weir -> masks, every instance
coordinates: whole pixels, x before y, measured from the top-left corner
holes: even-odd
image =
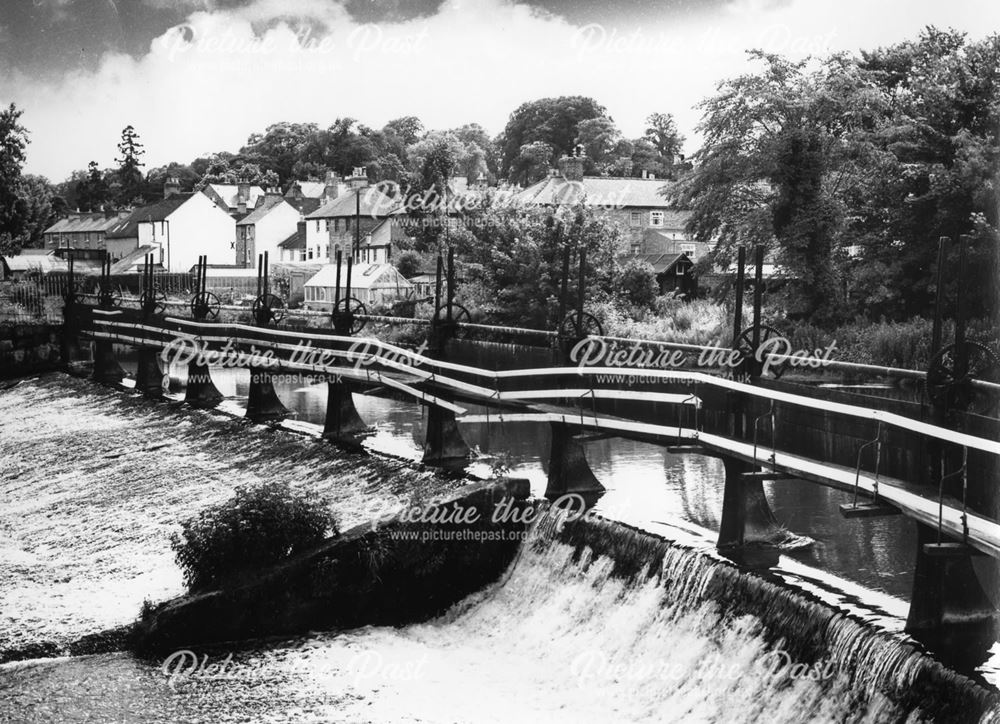
[[[592,499],[605,490],[589,467],[579,436],[587,432],[653,442],[673,450],[722,457],[727,472],[718,546],[730,556],[747,547],[779,547],[795,537],[776,520],[766,497],[765,482],[784,478],[799,484],[821,484],[851,493],[853,503],[842,507],[847,525],[860,516],[905,515],[917,521],[921,530],[908,631],[947,650],[973,638],[983,641],[997,634],[996,602],[985,595],[972,554],[982,555],[993,570],[1000,555],[1000,495],[991,483],[1000,475],[1000,420],[957,407],[957,401],[971,398],[955,386],[997,396],[1000,385],[966,376],[934,388],[938,407],[870,397],[780,380],[782,355],[771,354],[766,366],[754,354],[773,331],[761,324],[761,254],[757,252],[752,326],[742,330],[742,303],[737,304],[732,346],[741,352],[742,365],[733,370],[623,368],[607,362],[621,357],[579,300],[555,333],[525,330],[525,336],[550,340],[530,356],[541,366],[524,367],[520,345],[459,339],[459,334],[489,333],[489,327],[475,323],[455,300],[453,254],[448,253],[448,291],[442,303],[443,261],[440,257],[434,319],[430,320],[426,355],[357,335],[372,317],[357,300],[339,295],[332,323],[335,331],[289,330],[278,325],[285,312],[282,300],[270,298],[264,272],[252,326],[217,321],[219,310],[203,286],[192,302],[193,318],[140,315],[115,303],[94,309],[73,299],[67,336],[84,335],[100,346],[94,372],[112,378],[113,343],[160,351],[178,337],[193,338],[209,350],[227,349],[256,373],[252,380],[247,418],[258,420],[277,419],[285,414],[268,375],[287,371],[329,377],[324,438],[353,443],[365,429],[351,398],[353,391],[387,386],[427,407],[423,462],[432,465],[463,465],[470,453],[460,429],[468,402],[494,409],[498,414],[549,423],[552,434],[546,495],[554,498],[571,492]],[[220,399],[207,366],[191,362],[185,400],[208,406]],[[592,339],[606,349],[586,366],[573,365],[571,351]],[[293,354],[304,341],[333,361],[306,360]],[[933,380],[928,373],[903,370],[904,377]],[[146,368],[142,388],[152,387],[153,368]],[[361,355],[353,345],[363,338],[368,351]],[[640,345],[670,347],[668,343],[634,341]],[[707,347],[673,345],[690,353]],[[740,263],[737,290],[742,295],[743,269]],[[256,354],[271,357],[263,371]],[[497,333],[510,336],[519,332],[508,326]]]

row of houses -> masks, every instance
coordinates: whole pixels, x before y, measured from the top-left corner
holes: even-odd
[[[120,273],[136,272],[151,252],[159,268],[169,272],[188,272],[205,253],[214,266],[255,270],[259,254],[267,252],[272,263],[314,265],[330,264],[337,252],[354,253],[355,263],[373,265],[392,264],[411,228],[406,199],[385,185],[371,185],[364,168],[356,168],[346,179],[329,172],[324,181],[296,181],[284,192],[249,184],[208,184],[195,192],[182,192],[177,178],[167,180],[163,200],[120,214],[79,214],[60,220],[44,232],[45,249],[63,257],[71,249],[78,260],[109,255]],[[709,251],[706,244],[693,240],[685,230],[690,212],[673,210],[662,194],[663,181],[645,173],[642,178],[585,177],[582,152],[563,157],[549,176],[525,189],[507,189],[510,200],[521,206],[551,206],[584,204],[612,218],[628,235],[629,253],[652,263],[663,291],[685,287],[691,265]],[[482,191],[481,178],[472,184],[461,178],[450,185],[446,216],[457,217],[465,203]]]

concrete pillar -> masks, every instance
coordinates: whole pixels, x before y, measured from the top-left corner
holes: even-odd
[[[93,380],[104,383],[117,384],[127,375],[118,362],[114,352],[112,340],[94,340]]]
[[[135,383],[135,391],[153,399],[159,399],[163,397],[163,374],[160,370],[158,362],[159,350],[147,348],[139,348],[138,353],[136,378]]]
[[[327,381],[328,390],[327,405],[323,434],[323,438],[350,447],[360,447],[360,436],[370,429],[360,416],[353,402],[353,394],[348,384],[337,378],[333,378]]]
[[[925,544],[938,543],[937,529],[918,523],[917,555],[910,606],[905,631],[933,651],[943,662],[960,670],[970,670],[986,659],[990,648],[1000,632],[1000,615],[986,593],[975,572],[971,555],[960,553],[934,555],[924,548]],[[946,535],[942,542],[951,542]]]
[[[725,483],[722,513],[717,547],[721,549],[741,548],[747,545],[777,545],[788,538],[788,532],[779,525],[770,507],[760,480],[743,478],[743,474],[754,471],[752,464],[730,457],[723,457],[725,469]]]
[[[186,403],[199,408],[211,408],[217,406],[224,398],[221,392],[217,389],[212,381],[208,365],[195,360],[188,363],[188,373],[184,399]]]
[[[423,459],[423,464],[448,467],[465,464],[470,455],[470,449],[459,431],[453,411],[431,404],[427,408],[427,417]]]
[[[250,384],[245,418],[256,423],[275,421],[288,416],[289,412],[277,396],[273,386],[271,373],[267,367],[250,366]]]
[[[607,490],[597,479],[588,464],[582,444],[575,440],[570,426],[563,423],[550,423],[552,437],[548,470],[548,478],[545,496],[551,500],[567,494],[579,494],[585,498],[598,497]]]

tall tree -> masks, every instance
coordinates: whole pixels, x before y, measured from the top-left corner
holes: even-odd
[[[28,143],[28,132],[19,122],[22,113],[12,102],[8,108],[0,112],[0,254],[16,254],[27,239],[28,205],[22,192],[22,180],[21,171],[25,158],[25,150]]]
[[[579,133],[579,123],[590,119],[607,117],[606,109],[591,98],[580,96],[564,96],[555,98],[544,98],[522,104],[511,115],[501,136],[501,174],[514,182],[525,182],[519,171],[524,166],[518,162],[521,157],[523,146],[539,142],[548,144],[553,150],[554,155],[571,153]]]
[[[673,162],[674,158],[680,155],[685,138],[679,133],[673,116],[668,113],[654,113],[646,118],[647,126],[645,133],[645,138],[654,145],[661,156]]]
[[[143,176],[140,170],[144,165],[140,160],[145,151],[139,140],[139,136],[132,125],[127,125],[122,131],[118,149],[120,157],[115,160],[119,166],[117,173],[119,186],[118,199],[119,205],[126,206],[141,200],[141,196],[143,184]]]
[[[106,180],[96,161],[91,161],[88,166],[87,174],[81,181],[77,182],[75,192],[76,207],[83,211],[98,211],[111,201],[111,193],[109,185]]]

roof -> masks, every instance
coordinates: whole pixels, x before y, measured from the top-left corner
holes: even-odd
[[[239,205],[238,199],[239,195],[239,186],[235,184],[210,183],[203,187],[201,191],[210,197],[226,206],[229,211],[235,210]],[[265,196],[264,189],[256,185],[250,185],[249,190],[247,204],[248,209],[256,208],[259,198]]]
[[[307,215],[306,219],[353,217],[357,214],[379,218],[403,213],[402,204],[400,197],[391,197],[376,186],[361,189],[360,194],[352,193],[346,193],[322,205],[315,211]]]
[[[272,210],[283,203],[287,203],[287,199],[280,196],[272,195],[266,195],[263,199],[253,210],[237,222],[236,226],[250,225],[254,224],[261,220]]]
[[[44,230],[43,234],[62,233],[74,233],[103,232],[114,226],[122,219],[119,215],[108,218],[102,213],[96,213],[69,217],[58,220],[55,224]]]
[[[138,224],[143,223],[161,221],[165,220],[176,210],[194,196],[194,193],[183,193],[172,195],[155,203],[138,208],[126,217],[117,219],[115,224],[108,229],[106,235],[106,239],[133,238],[138,237]]]
[[[655,274],[658,275],[669,271],[683,258],[687,263],[692,264],[686,253],[648,254],[636,255],[640,258],[650,263],[653,268]]]
[[[392,238],[392,223],[390,219],[385,219],[380,222],[369,232],[365,236],[361,241],[359,248],[383,247],[391,244]]]
[[[322,205],[322,200],[318,198],[293,198],[285,197],[285,201],[297,209],[301,215],[307,215],[317,210]]]
[[[296,185],[303,197],[314,199],[320,199],[326,191],[326,183],[323,181],[294,181],[287,192],[286,197],[290,194],[294,194]]]
[[[306,249],[306,233],[304,227],[298,227],[295,232],[294,232],[278,244],[278,247],[286,249]]]
[[[146,255],[156,251],[157,247],[150,245],[143,245],[126,254],[123,258],[113,264],[111,270],[111,274],[121,274],[131,272],[138,268],[144,267]],[[153,266],[160,269],[163,268],[161,264],[157,262]]]
[[[579,182],[569,181],[564,177],[551,175],[518,193],[515,199],[524,204],[576,204],[581,202],[588,206],[633,207],[651,207],[668,211],[669,202],[662,192],[668,182],[660,179],[605,177],[585,177]],[[685,223],[691,212],[675,211],[672,213],[688,215],[681,217]]]
[[[6,266],[12,273],[19,272],[39,271],[43,272],[68,271],[68,262],[54,255],[54,251],[46,254],[22,254],[3,257]]]
[[[410,289],[413,285],[400,274],[393,265],[384,263],[380,264],[361,263],[354,264],[351,274],[351,289],[365,289],[389,286]],[[337,281],[337,264],[326,264],[315,275],[305,282],[305,286],[335,288]],[[341,267],[340,279],[342,284],[346,284],[347,266],[345,262]]]

